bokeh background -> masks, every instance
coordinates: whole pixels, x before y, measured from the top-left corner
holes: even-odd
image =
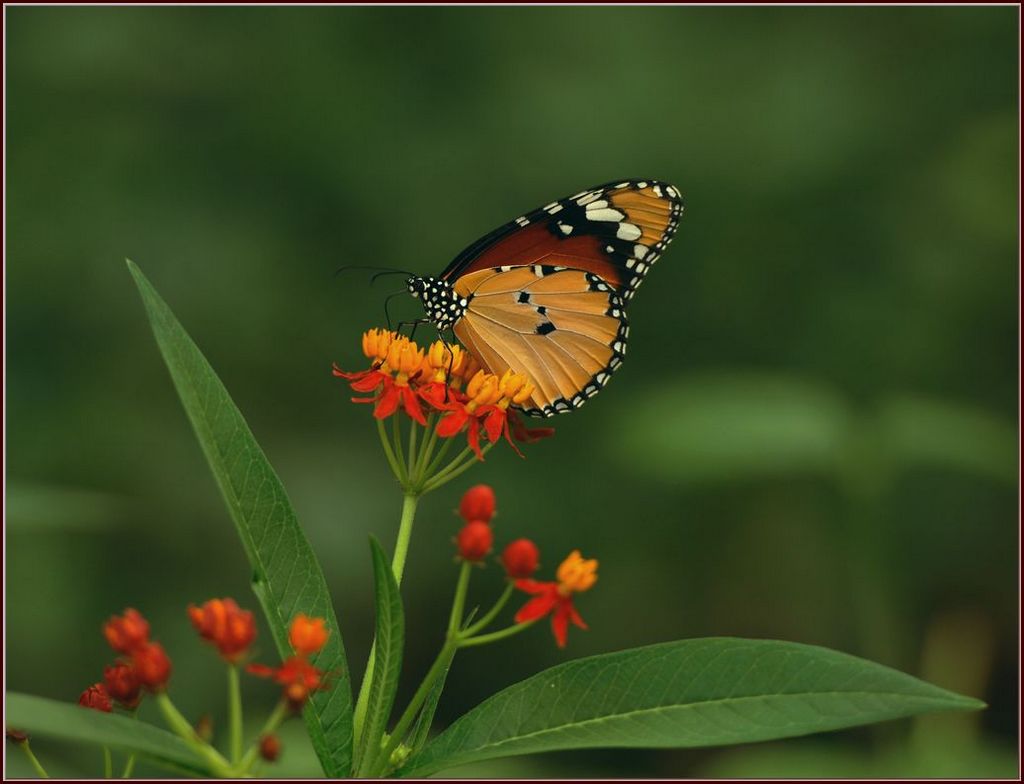
[[[455,574],[451,546],[458,495],[472,481],[487,481],[499,492],[498,542],[529,535],[540,543],[549,569],[572,547],[601,558],[601,583],[579,603],[591,626],[560,653],[544,630],[460,655],[438,716],[445,724],[497,689],[570,657],[699,635],[749,635],[821,644],[869,657],[990,702],[989,710],[970,716],[938,716],[793,741],[714,750],[560,753],[455,770],[454,775],[534,776],[1015,775],[1017,734],[1018,10],[1014,8],[5,8],[7,27],[7,687],[73,701],[110,660],[98,627],[127,604],[142,609],[176,660],[173,695],[191,718],[207,711],[223,727],[221,667],[195,640],[183,609],[188,602],[229,594],[254,607],[242,551],[162,364],[123,260],[132,257],[162,293],[224,380],[285,483],[330,582],[353,669],[363,667],[373,623],[367,533],[392,543],[400,504],[367,414],[330,375],[331,361],[359,365],[358,333],[382,322],[382,299],[395,283],[331,274],[340,264],[386,264],[431,274],[474,238],[530,208],[611,178],[656,177],[679,185],[688,205],[677,238],[634,302],[629,362],[606,391],[520,460],[505,449],[422,504],[405,583],[410,642],[403,690],[408,695],[438,648]],[[99,752],[38,741],[36,748],[55,774],[98,775]],[[297,721],[286,734],[283,775],[318,773]],[[273,689],[253,682],[246,692],[254,720],[273,703]],[[499,589],[499,569],[490,566],[474,582],[479,602]],[[9,774],[26,773],[20,754],[9,759]]]

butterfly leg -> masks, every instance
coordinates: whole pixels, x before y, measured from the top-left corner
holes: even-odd
[[[414,337],[417,327],[422,324],[431,322],[428,318],[415,319],[415,320],[399,322],[395,330],[397,333],[401,333],[402,329],[407,326],[411,326],[412,328],[408,337],[410,340]]]

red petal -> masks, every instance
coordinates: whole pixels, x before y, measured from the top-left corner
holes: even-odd
[[[363,376],[352,382],[350,385],[353,390],[361,392],[369,392],[377,389],[387,376],[378,372],[368,372]]]
[[[569,613],[563,603],[552,616],[551,623],[552,631],[558,647],[563,648],[566,646],[569,620]]]
[[[485,431],[488,439],[491,443],[495,443],[501,438],[502,432],[505,426],[506,416],[506,412],[498,407],[488,407],[488,412],[483,421]]]
[[[475,418],[470,418],[467,439],[469,445],[475,453],[478,460],[483,461],[484,459],[480,446],[479,439],[480,433],[479,420]]]
[[[526,578],[515,580],[514,584],[516,588],[530,594],[539,594],[557,588],[556,582],[544,582]]]
[[[521,623],[534,620],[543,617],[553,610],[557,603],[557,595],[549,593],[537,596],[526,603],[516,614],[514,619],[517,623]]]
[[[436,429],[437,434],[442,437],[450,437],[455,435],[459,432],[465,424],[468,416],[464,408],[460,406],[458,410],[454,410],[450,413],[444,416],[439,422]]]
[[[275,668],[261,664],[254,663],[248,665],[246,669],[248,673],[261,677],[273,677],[277,674],[277,670]]]
[[[405,412],[413,419],[421,425],[426,426],[426,420],[420,407],[418,399],[414,391],[408,387],[402,387],[399,392]]]
[[[588,627],[574,607],[570,598],[567,602],[569,610],[569,618],[573,624],[579,628],[586,630]]]
[[[374,416],[379,419],[384,419],[394,414],[397,409],[399,402],[399,389],[392,383],[390,384],[385,384],[385,388],[379,399],[376,407],[374,411]]]

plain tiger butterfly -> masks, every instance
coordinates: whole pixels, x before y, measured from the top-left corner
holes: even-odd
[[[532,416],[548,416],[573,410],[598,393],[622,363],[628,337],[627,304],[674,235],[684,206],[676,187],[656,180],[625,180],[594,187],[536,209],[489,233],[464,249],[438,277],[409,277],[407,290],[422,301],[426,317],[440,332],[450,329],[486,372],[500,375],[510,369],[529,377],[536,389],[523,411]]]

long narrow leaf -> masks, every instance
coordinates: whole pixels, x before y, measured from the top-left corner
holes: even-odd
[[[202,761],[179,737],[147,723],[111,713],[104,713],[72,704],[20,693],[7,693],[6,698],[6,727],[25,731],[31,735],[107,746],[111,748],[141,755],[168,768],[197,775],[209,775]]]
[[[552,750],[597,747],[700,747],[776,739],[882,721],[941,709],[976,709],[984,706],[979,701],[949,692],[878,664],[823,648],[779,641],[710,638],[666,643],[587,658],[562,664],[503,690],[470,711],[424,748],[402,771],[402,776],[423,776],[452,766],[494,758]]]
[[[316,660],[317,666],[332,673],[332,689],[314,695],[304,714],[315,751],[329,777],[347,776],[351,770],[352,736],[351,686],[340,632],[322,571],[302,530],[281,483],[219,378],[171,311],[135,264],[127,262],[140,292],[158,344],[179,395],[230,512],[253,570],[253,589],[260,601],[282,657],[291,653],[286,626],[298,611],[326,618],[331,630],[329,641]]]
[[[399,590],[390,564],[381,546],[374,538],[370,539],[375,585],[376,609],[376,632],[375,659],[364,729],[361,735],[360,747],[357,751],[355,771],[360,775],[369,775],[381,751],[380,742],[394,703],[401,667],[404,638],[404,616]]]

